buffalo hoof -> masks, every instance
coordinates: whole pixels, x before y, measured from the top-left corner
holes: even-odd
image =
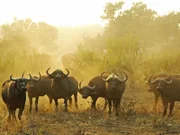
[[[68,109],[66,108],[65,107],[64,112],[68,112]]]
[[[105,111],[107,107],[105,105],[102,110]]]
[[[11,117],[8,117],[7,122],[11,122]]]
[[[169,114],[168,117],[168,118],[172,118],[173,116],[173,114]]]
[[[118,118],[119,114],[120,113],[115,113],[115,117],[116,115]]]
[[[58,108],[55,108],[55,112],[58,112]]]
[[[35,112],[37,113],[38,112],[38,108],[35,108]]]
[[[78,105],[75,105],[75,108],[78,109],[79,108]]]
[[[21,122],[21,116],[18,116],[18,118]]]
[[[92,112],[93,111],[97,110],[96,107],[91,107]]]
[[[29,109],[29,113],[32,113],[32,109]]]

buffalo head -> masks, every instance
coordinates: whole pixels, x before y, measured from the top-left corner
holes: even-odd
[[[156,89],[156,84],[155,83],[151,83],[151,79],[154,77],[152,76],[151,75],[146,83],[148,86],[148,91],[151,92],[155,91]]]
[[[69,74],[69,70],[65,68],[67,72],[67,74],[64,74],[62,70],[58,69],[57,69],[51,73],[49,73],[50,68],[49,67],[46,71],[46,73],[48,76],[49,77],[55,79],[60,79],[68,76]]]
[[[13,81],[14,81],[15,87],[22,92],[24,92],[28,89],[26,87],[28,82],[32,79],[32,77],[29,73],[29,77],[31,78],[28,79],[23,77],[19,78],[14,78],[12,77],[13,75],[10,76],[10,80]]]
[[[155,84],[156,85],[156,89],[161,92],[161,91],[169,86],[169,84],[171,84],[173,80],[172,79],[171,77],[167,77],[163,78],[164,77],[160,77],[154,80],[150,79],[150,82],[151,84]]]
[[[35,84],[41,80],[41,75],[39,71],[39,77],[35,76],[33,76],[31,80],[29,82],[29,86],[30,88],[34,88]]]
[[[105,73],[104,71],[101,75],[102,80],[106,82],[108,82],[109,87],[113,88],[111,89],[116,89],[116,87],[120,84],[121,84],[125,83],[128,79],[128,75],[124,72],[125,77],[123,78],[125,79],[120,79],[119,75],[114,73],[110,74],[112,75],[109,75],[107,79],[104,79],[103,76],[104,72]]]
[[[92,86],[87,85],[89,86],[85,86],[81,87],[82,80],[79,84],[79,91],[78,89],[79,93],[83,96],[81,97],[86,99],[88,96],[91,96],[98,93],[96,91],[95,88],[96,90],[96,85]]]

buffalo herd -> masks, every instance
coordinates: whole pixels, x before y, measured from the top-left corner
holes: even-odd
[[[58,99],[64,99],[64,109],[67,113],[68,109],[68,103],[70,107],[72,103],[72,96],[74,97],[75,107],[78,108],[78,93],[80,93],[84,99],[91,97],[92,100],[91,109],[94,110],[96,109],[96,102],[99,97],[103,97],[105,101],[104,108],[105,110],[108,104],[108,112],[110,116],[112,108],[112,106],[116,116],[120,115],[119,114],[119,108],[123,94],[125,90],[126,84],[127,79],[128,81],[128,75],[123,71],[123,77],[116,73],[112,73],[108,76],[104,71],[102,74],[91,79],[87,85],[82,86],[83,81],[78,82],[74,77],[69,75],[70,73],[67,68],[65,74],[61,69],[57,69],[52,72],[49,67],[46,71],[46,75],[41,75],[39,72],[39,76],[33,76],[29,73],[29,78],[25,78],[23,73],[20,78],[15,78],[11,74],[9,79],[5,81],[2,85],[2,98],[7,107],[9,113],[8,120],[9,122],[12,116],[16,121],[16,117],[15,115],[16,109],[19,109],[18,117],[21,121],[21,116],[23,112],[25,106],[26,98],[26,90],[30,103],[29,112],[32,112],[32,106],[33,98],[35,98],[35,111],[38,112],[38,101],[40,96],[47,95],[49,99],[49,103],[52,104],[53,99],[56,107],[55,110],[58,111]],[[172,116],[172,112],[174,107],[175,101],[180,101],[180,75],[174,75],[161,74],[150,77],[147,83],[148,85],[148,91],[154,92],[155,100],[154,110],[156,113],[157,103],[160,96],[162,99],[162,104],[164,109],[163,116],[165,116],[168,108],[168,103],[170,103],[170,109],[169,116]]]

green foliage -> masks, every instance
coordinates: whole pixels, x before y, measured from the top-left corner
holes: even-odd
[[[106,26],[103,34],[96,36],[92,36],[88,37],[88,32],[84,30],[82,32],[78,27],[76,30],[84,36],[77,36],[74,28],[71,28],[67,31],[58,33],[56,28],[43,22],[35,23],[29,19],[23,20],[17,20],[16,18],[12,24],[6,24],[1,27],[0,54],[0,70],[1,74],[9,75],[13,73],[18,74],[26,71],[36,73],[39,71],[45,71],[49,67],[53,67],[55,62],[59,62],[55,64],[59,69],[60,61],[59,61],[61,53],[66,53],[67,49],[71,54],[74,47],[68,48],[66,44],[68,39],[70,45],[76,44],[81,38],[82,41],[75,50],[71,58],[68,58],[64,67],[69,69],[71,74],[75,76],[78,80],[88,80],[95,76],[99,75],[103,72],[114,72],[120,74],[125,71],[129,75],[128,84],[130,88],[138,87],[137,88],[141,87],[144,80],[146,78],[153,74],[164,73],[175,74],[179,73],[179,67],[180,65],[179,60],[180,56],[178,51],[180,40],[179,35],[180,37],[180,13],[171,12],[168,15],[160,16],[154,11],[150,9],[143,2],[134,3],[130,9],[122,10],[123,8],[124,2],[118,2],[116,3],[108,3],[105,7],[103,16],[101,18],[109,23]],[[52,52],[51,55],[45,54],[40,54],[37,50]],[[61,46],[57,49],[57,43]],[[94,33],[94,29],[90,32]]]
[[[18,20],[16,18],[12,24],[5,24],[1,26],[1,32],[2,38],[0,41],[0,71],[1,77],[0,75],[0,80],[3,80],[8,79],[10,74],[14,74],[18,76],[23,72],[25,71],[32,74],[36,73],[36,74],[40,71],[44,71],[52,64],[51,60],[51,56],[47,54],[40,54],[33,45],[35,45],[39,47],[44,45],[47,46],[51,47],[54,40],[56,40],[56,29],[51,26],[46,24],[47,23],[41,23],[37,24],[33,22],[29,19],[25,20]]]
[[[132,65],[135,65],[136,60],[139,54],[139,47],[138,40],[135,36],[131,35],[127,35],[123,37],[118,39],[114,39],[108,40],[106,45],[107,47],[107,54],[105,55],[106,63],[104,66],[105,70],[109,70],[115,72],[120,72],[120,70],[127,70],[129,72],[133,72],[134,68],[133,69]]]
[[[124,2],[120,1],[122,2],[117,2],[114,4],[113,4],[109,2],[107,3],[105,7],[104,12],[105,15],[104,15],[100,17],[104,20],[108,20],[107,21],[111,22],[115,19],[115,15],[117,12],[118,11],[121,9],[122,9],[122,7],[124,4]]]
[[[81,44],[80,44],[75,52],[75,56],[73,60],[72,65],[69,66],[71,67],[67,67],[72,71],[72,74],[79,78],[88,78],[90,79],[92,75],[97,76],[95,75],[99,74],[99,69],[101,66],[101,58],[96,51],[92,51],[91,49],[85,47]]]
[[[124,70],[129,76],[128,84],[130,88],[138,88],[144,86],[144,79],[146,79],[151,75],[160,73],[177,74],[179,73],[179,58],[180,56],[178,51],[179,37],[180,33],[179,28],[179,12],[175,13],[173,12],[167,15],[162,16],[158,16],[156,12],[150,9],[148,9],[146,5],[141,2],[136,3],[129,9],[121,11],[124,2],[120,2],[117,4],[107,3],[104,12],[102,19],[109,22],[105,29],[105,31],[103,35],[93,38],[89,38],[87,36],[77,50],[75,55],[79,56],[75,58],[75,64],[71,67],[77,71],[83,72],[84,76],[81,76],[82,78],[91,71],[95,70],[97,75],[105,71],[111,73],[113,72],[118,73],[122,73]],[[94,73],[90,73],[91,77],[93,77]],[[78,67],[74,66],[76,63]]]
[[[33,45],[38,46],[42,46],[47,47],[49,48],[54,47],[56,46],[55,42],[57,38],[58,32],[56,28],[43,22],[40,22],[36,24],[33,24],[33,27],[31,26],[32,27],[30,32],[29,32],[31,41],[33,41]]]

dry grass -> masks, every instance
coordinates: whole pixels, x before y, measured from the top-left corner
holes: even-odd
[[[54,104],[51,106],[48,105],[48,101],[46,97],[40,98],[39,107],[39,113],[35,113],[29,114],[28,110],[29,106],[28,100],[27,100],[22,122],[17,123],[13,120],[10,124],[6,122],[7,116],[3,119],[5,108],[1,100],[0,104],[1,108],[0,113],[0,122],[1,120],[0,129],[0,133],[3,135],[140,135],[176,135],[180,134],[180,123],[179,112],[180,105],[176,104],[174,111],[174,117],[170,118],[161,118],[161,106],[159,106],[159,114],[155,116],[152,110],[154,101],[153,94],[143,90],[133,91],[135,90],[126,90],[123,97],[122,102],[120,116],[116,118],[113,113],[109,118],[107,111],[102,111],[104,100],[99,98],[97,106],[97,111],[93,112],[90,109],[90,98],[86,100],[79,97],[79,109],[76,110],[74,106],[70,107],[68,113],[64,112],[63,111],[62,99],[61,101],[60,99],[59,112],[56,113],[54,110]]]

